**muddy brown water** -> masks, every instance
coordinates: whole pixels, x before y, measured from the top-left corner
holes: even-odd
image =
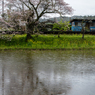
[[[10,50],[12,51],[0,51],[0,95],[95,95],[95,50],[88,50],[90,51],[84,50],[73,50],[75,51],[69,50],[64,51],[60,50],[53,50],[55,51],[47,50],[43,51],[35,50],[36,51],[30,50],[22,50],[14,51]]]

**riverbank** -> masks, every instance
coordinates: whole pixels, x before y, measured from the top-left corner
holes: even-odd
[[[50,35],[49,34],[47,35],[33,35],[33,38],[29,40],[26,42],[25,43],[26,35],[1,35],[0,38],[0,50],[15,49],[30,49],[37,50],[35,49],[42,50],[50,50],[54,49],[52,50],[59,49],[66,50],[70,49],[68,50],[73,50],[78,49],[76,50],[91,49],[95,49],[95,36],[93,35],[85,35],[85,37],[83,41],[82,36],[81,34],[76,35],[78,34],[69,35],[63,34],[65,35],[60,35],[59,39],[58,36],[59,35],[52,35],[54,34]]]

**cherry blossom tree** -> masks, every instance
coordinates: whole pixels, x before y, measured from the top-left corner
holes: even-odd
[[[23,19],[26,20],[27,34],[27,38],[31,38],[31,33],[32,35],[35,26],[37,25],[40,18],[48,14],[56,14],[54,15],[58,14],[62,15],[71,14],[73,10],[72,7],[68,6],[70,5],[68,4],[63,0],[7,0],[8,3],[6,4],[12,6],[12,11],[13,9],[17,12],[19,12],[17,13],[22,15],[20,16],[22,20]]]

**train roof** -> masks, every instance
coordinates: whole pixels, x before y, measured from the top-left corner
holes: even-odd
[[[95,22],[95,19],[73,19],[69,22],[80,21],[84,21],[91,22],[89,21]]]

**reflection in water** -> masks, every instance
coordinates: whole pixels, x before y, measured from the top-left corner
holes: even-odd
[[[0,51],[0,91],[1,95],[94,95],[95,91],[94,89],[95,87],[95,51]]]

